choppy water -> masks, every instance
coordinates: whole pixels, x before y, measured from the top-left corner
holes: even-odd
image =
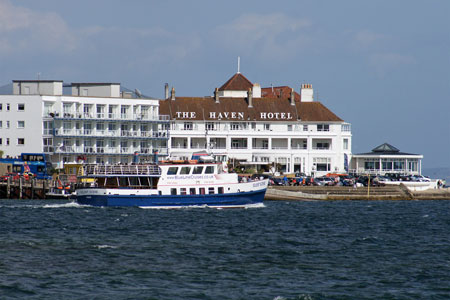
[[[450,299],[450,201],[395,201],[287,202],[266,202],[265,208],[224,210],[208,209],[153,210],[134,208],[99,208],[83,207],[62,201],[0,200],[0,299],[37,299],[296,299]]]

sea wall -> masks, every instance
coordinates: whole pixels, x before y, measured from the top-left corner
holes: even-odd
[[[265,196],[265,200],[450,200],[450,188],[432,189],[421,191],[411,191],[403,185],[398,186],[372,187],[360,187],[356,188],[352,187],[320,186],[307,187],[287,186],[272,186],[268,188]]]

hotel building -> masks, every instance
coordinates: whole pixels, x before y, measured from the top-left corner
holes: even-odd
[[[264,88],[252,83],[244,76],[238,72],[219,88],[215,89],[213,96],[205,97],[176,97],[174,87],[169,96],[169,89],[166,83],[165,99],[160,101],[159,114],[170,116],[170,122],[168,146],[169,157],[189,159],[193,153],[205,150],[213,154],[225,157],[235,165],[244,168],[263,169],[267,171],[288,173],[301,172],[318,176],[333,172],[344,172],[348,169],[351,156],[351,146],[352,142],[351,125],[337,116],[321,103],[315,100],[312,85],[303,83],[299,94],[287,86]]]
[[[48,153],[56,167],[61,167],[63,162],[114,163],[129,163],[134,161],[138,154],[140,160],[153,160],[153,154],[156,150],[159,154],[167,155],[167,131],[163,130],[169,123],[168,116],[159,114],[159,101],[156,99],[144,98],[138,91],[134,92],[123,90],[118,83],[73,83],[68,86],[63,86],[63,81],[55,80],[13,80],[12,93],[0,96],[0,148],[5,156],[16,156],[23,152]]]

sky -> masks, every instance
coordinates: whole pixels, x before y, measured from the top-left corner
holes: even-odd
[[[164,83],[175,88],[177,96],[208,96],[237,72],[237,61],[240,56],[240,72],[252,82],[264,87],[288,85],[298,92],[302,83],[312,84],[316,98],[342,119],[352,124],[352,153],[369,152],[378,145],[387,142],[404,152],[424,154],[423,168],[450,167],[450,0],[400,0],[354,1],[340,0],[248,1],[170,0],[162,1],[140,0],[81,0],[75,1],[47,0],[0,0],[0,86],[19,79],[38,79],[63,80],[67,83],[76,82],[117,82],[130,89],[139,89],[143,94],[158,98],[164,98]]]

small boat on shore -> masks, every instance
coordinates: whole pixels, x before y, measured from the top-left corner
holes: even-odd
[[[83,170],[83,175],[79,176],[76,191],[76,201],[82,205],[105,206],[135,206],[145,208],[176,208],[194,206],[203,206],[221,208],[263,206],[264,197],[268,184],[268,179],[246,182],[239,182],[237,173],[226,173],[221,163],[202,163],[185,161],[181,163],[118,165],[84,165]]]

